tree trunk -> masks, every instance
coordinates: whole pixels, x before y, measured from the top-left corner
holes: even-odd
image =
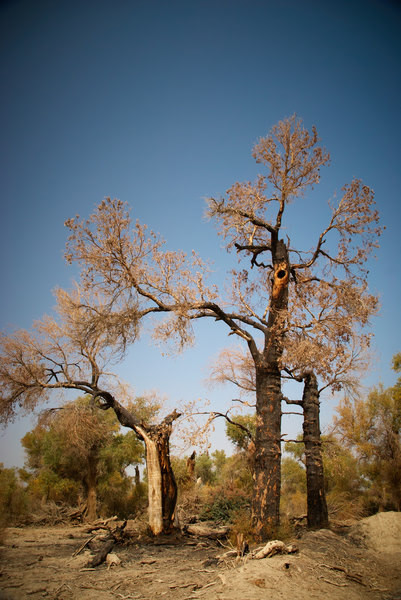
[[[148,517],[150,529],[155,536],[163,532],[163,513],[162,490],[162,482],[161,467],[156,443],[143,429],[142,435],[146,448],[146,461],[148,488]]]
[[[87,514],[86,518],[88,521],[92,521],[96,520],[97,516],[97,467],[96,460],[94,460],[89,457],[88,462],[88,471],[85,480],[87,494],[87,498],[86,502],[87,506]]]
[[[253,457],[253,475],[254,483],[252,503],[252,521],[256,540],[266,540],[273,536],[280,522],[280,516],[279,512],[280,502],[281,476],[281,447],[280,443],[281,431],[281,384],[280,373],[278,369],[268,370],[257,367],[256,372],[256,427]]]
[[[319,395],[316,378],[313,373],[308,373],[304,378],[304,389],[302,403],[304,416],[303,431],[303,437],[305,448],[305,457],[307,488],[307,517],[308,527],[313,528],[327,528],[329,523],[327,505],[325,495],[323,461],[321,447],[321,437],[319,417]]]
[[[170,460],[170,439],[173,421],[180,415],[175,411],[165,419],[161,424],[149,427],[135,425],[135,430],[145,442],[146,450],[146,468],[148,477],[149,525],[150,529],[155,536],[163,533],[171,533],[174,528],[175,510],[177,502],[177,486]]]
[[[195,480],[195,469],[196,455],[196,451],[193,451],[193,452],[190,457],[188,457],[186,464],[186,480],[192,484]]]
[[[169,448],[169,441],[171,433],[171,424],[167,424],[165,421],[161,424],[145,430],[143,426],[138,428],[146,446],[146,461],[148,484],[148,498],[149,526],[153,534],[156,535],[163,533],[170,534],[174,527],[175,510],[177,498],[177,487],[173,471],[171,466]]]
[[[255,363],[256,383],[256,429],[254,445],[253,468],[254,484],[252,506],[252,520],[256,538],[262,541],[269,539],[275,532],[280,522],[281,460],[281,378],[279,365],[282,352],[284,327],[288,302],[288,288],[290,269],[287,249],[284,242],[272,234],[272,245],[273,271],[269,313],[265,338],[264,351],[259,353],[251,341],[249,347]]]
[[[139,438],[145,442],[146,450],[146,462],[148,482],[149,520],[149,527],[153,534],[170,533],[174,527],[175,510],[177,498],[177,487],[170,460],[169,447],[169,442],[172,430],[172,423],[181,415],[175,410],[158,425],[149,426],[142,423],[113,397],[109,392],[98,391],[96,396],[102,398],[106,403],[103,407],[113,409],[121,425],[132,428]]]

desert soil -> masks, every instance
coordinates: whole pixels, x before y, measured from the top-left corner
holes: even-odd
[[[134,534],[129,544],[118,546],[113,550],[121,560],[121,565],[107,569],[105,564],[87,571],[85,565],[92,554],[86,548],[74,557],[74,554],[89,537],[86,526],[25,527],[8,529],[0,551],[0,600],[40,599],[39,598],[64,600],[79,599],[114,600],[118,599],[153,600],[164,597],[176,600],[265,600],[269,598],[303,600],[321,599],[346,600],[401,600],[401,513],[388,512],[375,515],[350,526],[335,529],[304,533],[300,539],[293,540],[300,550],[296,554],[278,555],[260,560],[246,558],[217,561],[216,557],[226,550],[219,542],[186,536],[173,540],[165,539],[155,542]]]

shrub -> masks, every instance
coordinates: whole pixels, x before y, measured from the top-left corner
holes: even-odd
[[[234,521],[238,512],[250,507],[250,497],[242,490],[234,488],[234,489],[219,487],[215,488],[210,488],[209,496],[202,507],[199,516],[199,520],[212,520],[219,523],[230,523]]]

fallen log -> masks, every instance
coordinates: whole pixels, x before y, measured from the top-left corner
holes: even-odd
[[[226,526],[212,526],[205,523],[197,523],[195,524],[190,524],[186,526],[186,532],[192,535],[199,537],[206,537],[212,539],[220,539],[226,537],[230,531],[230,527]]]
[[[237,550],[230,550],[222,554],[217,555],[216,558],[216,559],[224,561],[225,560],[231,558],[237,557],[238,555],[238,554]]]

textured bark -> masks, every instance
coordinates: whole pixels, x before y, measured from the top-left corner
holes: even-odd
[[[163,424],[157,428],[157,444],[159,460],[161,468],[162,484],[162,510],[163,532],[168,534],[174,529],[175,513],[177,498],[177,486],[170,459],[170,453],[169,442],[172,430],[171,424]]]
[[[323,461],[321,447],[321,437],[319,417],[320,408],[319,403],[319,395],[316,378],[313,373],[309,373],[304,378],[304,389],[302,403],[304,416],[303,431],[303,437],[305,448],[305,458],[307,489],[307,517],[308,527],[313,528],[325,528],[329,525],[327,504],[325,495]]]
[[[256,537],[260,540],[267,540],[274,534],[280,522],[281,460],[281,380],[279,364],[282,353],[282,331],[283,317],[288,305],[288,286],[290,269],[287,250],[284,242],[272,236],[273,271],[271,300],[263,353],[259,353],[249,346],[255,362],[256,384],[256,428],[254,444],[253,469],[254,484],[252,506],[252,521]]]
[[[162,424],[146,429],[142,426],[136,428],[144,441],[146,446],[146,459],[148,486],[148,497],[149,527],[154,535],[165,534],[171,533],[174,528],[175,511],[177,498],[177,487],[170,460],[169,441],[172,429],[171,423],[166,423],[166,419]]]
[[[177,498],[177,487],[170,460],[169,442],[172,431],[172,424],[181,415],[175,410],[158,425],[149,426],[141,422],[123,406],[108,392],[100,391],[95,395],[102,398],[105,403],[103,408],[112,408],[121,424],[134,430],[138,437],[145,442],[146,450],[146,461],[148,485],[148,499],[149,527],[154,535],[171,532],[174,528],[175,511]]]
[[[150,529],[155,536],[163,532],[162,497],[162,480],[160,463],[158,455],[156,443],[147,434],[147,432],[143,431],[142,436],[146,446],[146,461],[148,488],[148,517]]]
[[[253,475],[254,481],[252,505],[252,521],[255,535],[258,540],[267,540],[273,535],[280,522],[279,508],[280,504],[281,476],[281,448],[280,444],[281,428],[281,390],[280,373],[278,369],[270,371],[259,368],[256,372],[256,394],[257,398],[256,405],[256,426],[253,459]]]

